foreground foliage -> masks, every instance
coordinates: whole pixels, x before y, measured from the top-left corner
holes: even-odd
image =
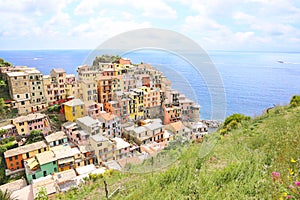
[[[117,194],[115,194],[113,199],[281,199],[300,199],[299,193],[300,185],[300,158],[299,154],[300,148],[299,144],[300,138],[300,124],[299,120],[300,114],[300,107],[276,107],[270,110],[262,116],[244,121],[239,128],[230,130],[227,134],[223,136],[218,133],[211,134],[203,144],[193,144],[183,152],[179,160],[166,170],[158,172],[143,174],[125,174],[118,172],[114,172],[110,177],[108,187],[110,195],[119,185],[120,187]],[[103,183],[103,178],[99,178],[75,191],[71,191],[59,198],[63,199],[105,199],[105,195]],[[81,196],[77,198],[75,194],[80,192]]]

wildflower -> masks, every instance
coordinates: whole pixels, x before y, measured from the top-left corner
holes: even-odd
[[[274,181],[280,178],[280,173],[278,172],[274,172],[276,171],[272,172],[272,176]]]
[[[289,195],[285,197],[287,198],[285,199],[291,199],[293,197]]]
[[[295,174],[293,173],[295,172],[291,169],[289,169],[290,176],[291,175]]]
[[[285,191],[282,195],[285,197],[287,197],[287,193]]]
[[[300,186],[300,182],[295,182],[295,186]]]
[[[296,161],[296,159],[295,161],[292,157],[290,161],[293,163],[297,162]]]

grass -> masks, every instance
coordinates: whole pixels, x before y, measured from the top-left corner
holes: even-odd
[[[219,133],[215,133],[209,136],[206,141],[201,144],[193,144],[184,151],[178,160],[166,170],[152,173],[140,174],[133,174],[114,172],[109,178],[108,189],[110,193],[121,183],[121,189],[112,199],[232,199],[300,199],[300,186],[296,186],[296,181],[300,181],[300,136],[299,132],[300,128],[300,107],[293,108],[286,106],[284,107],[276,107],[267,113],[253,119],[243,122],[238,129],[231,130],[222,137]],[[105,199],[103,184],[103,178],[98,178],[95,183],[84,185],[80,190],[80,196],[74,195],[74,191],[70,191],[64,195],[59,197],[63,199]],[[275,171],[279,176],[272,175]]]

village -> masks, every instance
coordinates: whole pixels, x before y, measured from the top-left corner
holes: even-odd
[[[25,199],[34,198],[42,187],[46,188],[47,195],[63,192],[79,185],[90,174],[100,174],[110,169],[123,171],[129,163],[140,164],[145,160],[156,155],[175,140],[195,142],[201,142],[208,131],[207,125],[200,120],[200,106],[172,88],[171,82],[158,70],[147,64],[132,64],[128,58],[122,58],[113,62],[94,62],[92,66],[85,65],[77,67],[77,74],[67,74],[65,70],[61,68],[52,69],[49,75],[45,75],[35,68],[23,66],[0,67],[0,78],[6,81],[8,87],[10,99],[5,101],[6,106],[11,110],[16,112],[16,117],[2,120],[0,129],[2,141],[6,140],[13,143],[13,147],[6,150],[2,155],[5,163],[5,176],[10,177],[17,177],[24,174],[20,179],[5,184],[0,187],[2,191],[7,189],[16,196]],[[48,115],[55,109],[64,119],[59,118],[54,114]],[[41,136],[31,138],[32,135]],[[52,125],[56,122],[56,126]]]

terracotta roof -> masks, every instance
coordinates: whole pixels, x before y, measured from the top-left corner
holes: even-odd
[[[104,113],[100,115],[100,117],[107,121],[113,120],[115,118],[113,117],[117,117],[113,114],[109,113]]]
[[[176,131],[180,131],[181,130],[183,125],[181,121],[177,121],[177,122],[170,123],[170,126]]]
[[[19,147],[9,150],[8,149],[5,153],[4,151],[4,157],[7,158],[13,156],[22,154],[36,150],[47,147],[47,145],[45,141],[42,141],[34,143]]]

